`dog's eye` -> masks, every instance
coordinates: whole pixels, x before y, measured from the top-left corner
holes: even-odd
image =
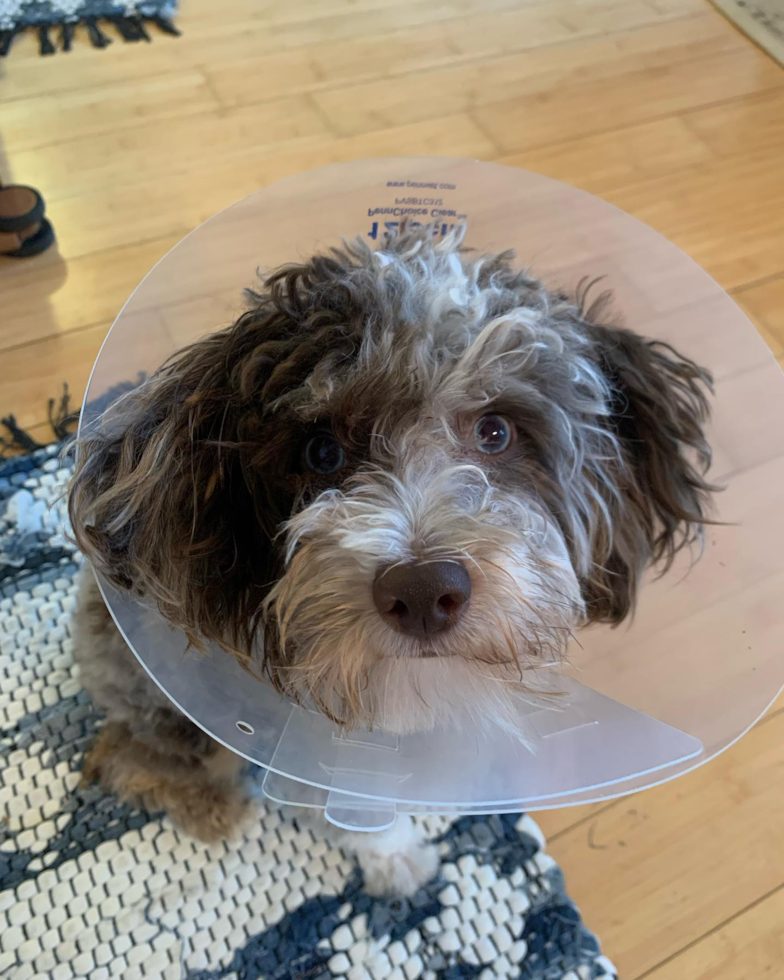
[[[306,445],[304,455],[306,464],[311,471],[322,474],[329,474],[338,471],[344,463],[344,455],[342,447],[336,438],[328,433],[321,433],[312,437]]]
[[[508,449],[514,438],[514,428],[513,423],[503,416],[495,414],[488,414],[478,420],[474,429],[474,436],[476,448],[481,452],[488,454],[499,454]]]

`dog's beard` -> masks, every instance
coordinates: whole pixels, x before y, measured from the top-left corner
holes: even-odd
[[[326,491],[287,525],[287,569],[266,602],[267,664],[277,685],[290,695],[312,702],[342,725],[376,727],[398,733],[428,730],[443,723],[497,726],[525,739],[525,705],[552,689],[552,669],[562,661],[570,632],[584,614],[579,589],[560,531],[537,505],[492,487],[480,467],[443,465],[409,466],[399,475],[367,467],[342,491]],[[378,568],[393,562],[453,560],[464,562],[472,577],[471,602],[454,628],[423,640],[401,635],[384,623],[374,605],[371,586]]]

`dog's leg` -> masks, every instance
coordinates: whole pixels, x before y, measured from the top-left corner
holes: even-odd
[[[172,706],[137,661],[113,623],[90,572],[84,575],[74,622],[75,653],[83,684],[97,704],[106,712],[107,720],[85,760],[82,781],[97,783],[126,802],[153,812],[164,811],[185,831],[207,842],[236,834],[255,811],[242,782],[243,759],[217,743]]]
[[[385,831],[371,832],[344,831],[331,827],[329,837],[335,843],[356,858],[364,877],[365,890],[369,895],[409,897],[435,877],[439,866],[439,855],[437,847],[428,841],[423,832],[408,815],[399,815],[392,827]]]
[[[253,815],[253,806],[244,792],[239,776],[243,760],[214,741],[202,755],[174,753],[171,736],[160,738],[160,747],[154,741],[135,737],[126,723],[109,720],[99,734],[85,761],[82,782],[96,782],[123,801],[153,812],[164,811],[184,831],[206,842],[236,836]]]

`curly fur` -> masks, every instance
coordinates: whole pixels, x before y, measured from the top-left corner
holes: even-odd
[[[570,300],[513,267],[511,253],[485,257],[462,250],[459,232],[438,242],[429,229],[410,229],[375,252],[361,239],[271,274],[236,324],[177,353],[148,382],[119,401],[80,441],[69,506],[76,540],[96,569],[117,587],[149,600],[195,644],[217,643],[249,666],[256,665],[287,696],[310,700],[344,725],[375,724],[400,732],[424,728],[465,715],[516,731],[519,699],[546,688],[546,668],[562,659],[570,631],[592,622],[620,623],[633,610],[642,571],[651,563],[667,569],[679,549],[699,539],[711,488],[705,478],[711,455],[703,432],[711,380],[707,372],[666,344],[653,342],[602,318],[606,300],[588,304],[589,287]],[[455,628],[424,643],[392,632],[372,608],[371,584],[380,565],[415,560],[461,560],[470,570],[473,591],[469,608]],[[498,458],[477,453],[470,440],[476,419],[492,410],[511,418],[519,434],[514,448]],[[303,446],[313,433],[326,428],[341,441],[347,462],[333,477],[317,477],[303,465]]]
[[[96,702],[107,710],[109,717],[85,761],[82,777],[85,783],[97,781],[125,802],[156,812],[163,810],[182,828],[207,842],[231,836],[253,817],[253,808],[239,778],[244,760],[215,741],[185,717],[171,703],[139,663],[114,624],[91,572],[84,572],[80,583],[78,612],[74,620],[74,648],[83,686]]]

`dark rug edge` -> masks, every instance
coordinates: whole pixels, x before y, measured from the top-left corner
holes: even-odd
[[[113,43],[114,37],[105,29],[112,28],[125,43],[152,42],[155,33],[163,33],[177,37],[182,35],[170,17],[158,12],[114,13],[112,5],[107,5],[106,13],[57,18],[47,14],[31,14],[7,26],[0,27],[0,58],[8,55],[15,40],[25,32],[33,32],[38,36],[39,54],[43,56],[70,51],[77,37],[77,27],[86,27],[87,37],[94,48],[105,49]],[[150,32],[151,26],[157,27],[157,32]]]

